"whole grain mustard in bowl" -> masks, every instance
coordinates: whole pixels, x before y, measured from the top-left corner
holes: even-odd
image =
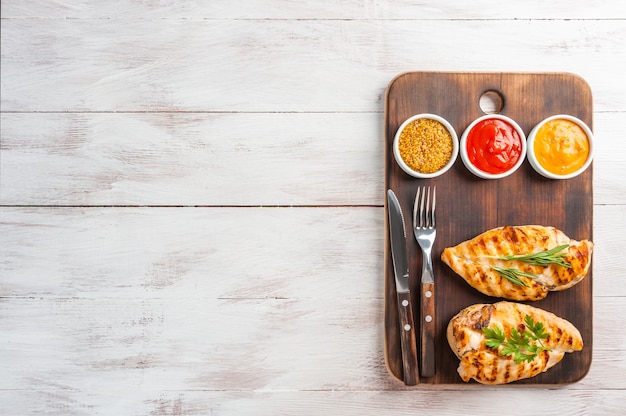
[[[398,129],[394,138],[393,151],[395,159],[403,171],[416,178],[431,178],[439,176],[449,170],[457,159],[459,149],[458,137],[452,125],[445,119],[435,114],[423,113],[408,118]]]
[[[538,173],[547,178],[554,179],[568,179],[576,176],[585,171],[591,163],[593,158],[593,134],[588,126],[582,121],[575,117],[568,115],[554,115],[543,120],[532,129],[528,137],[528,149],[527,156],[531,165]]]

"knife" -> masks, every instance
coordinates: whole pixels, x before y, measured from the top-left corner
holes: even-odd
[[[403,369],[403,380],[405,385],[416,385],[419,381],[416,339],[409,284],[408,258],[406,247],[406,237],[404,221],[400,205],[393,191],[390,188],[387,192],[389,225],[392,259],[394,270],[398,305],[401,340],[401,345]]]

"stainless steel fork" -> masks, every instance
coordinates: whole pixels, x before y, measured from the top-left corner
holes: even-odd
[[[432,377],[435,373],[435,304],[434,277],[431,252],[436,238],[435,214],[436,198],[436,186],[432,190],[432,195],[430,187],[423,186],[417,189],[413,212],[413,228],[415,237],[423,253],[423,258],[421,282],[420,317],[420,350],[421,360],[419,360],[421,368],[420,373],[421,377]]]

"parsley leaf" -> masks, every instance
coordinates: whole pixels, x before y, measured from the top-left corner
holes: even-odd
[[[544,345],[541,340],[549,337],[545,330],[543,323],[534,321],[529,315],[525,315],[524,322],[527,329],[520,333],[514,326],[510,329],[508,337],[505,334],[503,329],[498,326],[482,328],[485,338],[485,345],[490,348],[495,349],[499,349],[499,354],[505,356],[513,356],[515,363],[529,362],[533,361],[542,351],[552,351]]]

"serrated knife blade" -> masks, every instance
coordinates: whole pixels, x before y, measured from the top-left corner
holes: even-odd
[[[406,385],[414,385],[419,383],[416,337],[409,284],[409,266],[406,245],[406,235],[403,215],[396,194],[389,188],[387,194],[387,205],[389,220],[389,227],[391,251],[395,278],[397,297],[403,368],[403,380]]]

